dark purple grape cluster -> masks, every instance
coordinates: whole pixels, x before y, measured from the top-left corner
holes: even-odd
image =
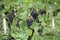
[[[57,16],[58,13],[54,12],[53,11],[53,16]]]
[[[26,21],[28,26],[31,26],[33,22],[33,20],[31,19],[27,19]]]
[[[12,25],[13,19],[15,16],[13,13],[9,15],[8,17],[9,23],[10,21]]]
[[[59,11],[60,13],[60,8],[57,9],[53,11],[53,16],[57,16],[58,14]]]
[[[34,20],[38,23],[40,23],[39,19],[38,18],[39,13],[38,15],[36,11],[34,8],[30,8],[31,15]]]
[[[16,27],[20,28],[20,24],[19,23],[22,19],[17,18],[18,20],[17,19]]]
[[[7,17],[6,20],[12,24],[13,20],[13,19],[15,16],[14,12],[11,10],[9,13],[8,11],[4,13]]]
[[[39,12],[40,15],[46,14],[46,10],[44,10],[40,9]]]
[[[36,31],[40,34],[38,35],[41,36],[43,32],[43,29],[39,29]]]
[[[34,8],[30,8],[31,15],[33,19],[36,19],[38,16],[38,14],[37,14],[35,9]]]

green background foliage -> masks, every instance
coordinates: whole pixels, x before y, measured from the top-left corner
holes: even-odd
[[[0,15],[4,15],[2,14],[10,9],[10,7],[14,7],[18,12],[17,11],[17,16],[22,19],[24,19],[20,22],[20,26],[22,27],[18,28],[16,27],[16,23],[17,19],[15,17],[11,26],[12,28],[12,36],[17,40],[22,40],[20,39],[25,40],[27,40],[28,36],[31,35],[31,31],[28,27],[26,21],[26,19],[30,14],[29,8],[31,7],[35,7],[36,11],[37,11],[40,9],[46,9],[47,10],[46,17],[45,15],[46,20],[44,20],[44,15],[40,16],[42,15],[39,16],[39,20],[43,22],[44,27],[43,36],[39,36],[38,32],[37,31],[40,27],[38,23],[34,22],[33,21],[33,25],[30,27],[32,28],[36,31],[35,32],[32,38],[32,40],[60,40],[60,12],[55,18],[55,24],[54,35],[48,35],[47,37],[47,34],[52,34],[53,32],[52,26],[51,23],[52,19],[51,21],[52,16],[52,12],[58,8],[60,7],[59,5],[60,5],[58,2],[58,0],[0,0]],[[0,36],[0,40],[3,40],[7,39],[7,35],[9,34],[5,34],[2,32],[0,32],[1,33]],[[3,10],[1,9],[1,5],[4,4],[5,5],[5,9]],[[50,13],[50,17],[48,19],[48,14],[47,16],[48,12]],[[38,13],[39,12],[37,12],[37,13]],[[7,30],[8,30],[8,29],[7,28]],[[7,31],[7,33],[8,33],[8,32]]]

